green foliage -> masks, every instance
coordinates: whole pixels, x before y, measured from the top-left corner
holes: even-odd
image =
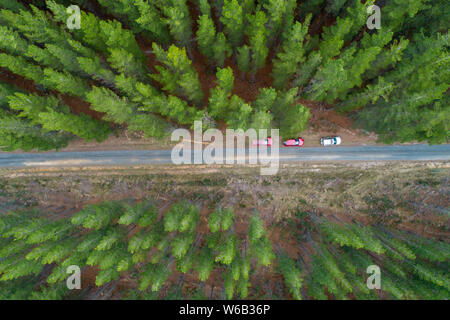
[[[295,261],[290,258],[285,254],[278,257],[278,267],[283,275],[286,284],[289,288],[290,292],[294,299],[298,300],[302,299],[301,289],[303,280],[301,274],[300,270],[298,270],[295,264]]]
[[[251,61],[252,79],[254,80],[257,71],[264,66],[268,54],[267,41],[267,36],[268,30],[264,27],[268,20],[265,13],[262,11],[257,11],[254,15],[246,17],[248,18],[250,24],[246,32],[249,39],[249,43],[251,51]]]
[[[1,5],[0,5],[1,7],[12,11],[17,13],[18,12],[21,10],[25,10],[26,8],[19,2],[15,0],[4,0],[6,1],[2,1]]]
[[[255,242],[261,238],[265,235],[265,231],[262,220],[257,213],[254,213],[250,219],[249,236],[250,243],[251,242]]]
[[[230,271],[228,271],[224,276],[224,287],[226,294],[227,299],[230,300],[233,298],[235,290],[235,281],[233,278],[232,272]]]
[[[152,33],[156,40],[161,43],[165,44],[169,43],[170,39],[170,35],[166,25],[163,23],[161,15],[155,6],[151,2],[143,0],[136,0],[132,2],[137,8],[140,14],[139,18],[135,20],[140,26],[142,28]]]
[[[67,72],[60,72],[50,68],[46,68],[44,71],[45,81],[44,83],[50,87],[55,89],[62,93],[64,93],[82,98],[85,98],[89,90],[88,84],[82,79],[78,77],[74,76]]]
[[[212,250],[206,247],[203,247],[198,257],[197,263],[194,269],[198,272],[198,276],[201,281],[204,282],[208,279],[210,274],[214,267],[214,254]]]
[[[389,96],[389,102],[385,99],[378,99],[375,104],[367,106],[358,114],[360,124],[379,133],[381,139],[386,142],[415,140],[436,143],[446,142],[448,138],[448,121],[449,111],[446,92],[448,88],[449,75],[447,67],[449,63],[448,54],[448,36],[439,35],[428,37],[417,35],[415,39],[418,46],[410,46],[406,51],[407,59],[403,58],[396,68],[385,77],[386,81],[393,83],[394,87]]]
[[[234,78],[232,69],[228,67],[223,69],[218,68],[216,75],[218,84],[216,88],[211,89],[209,101],[208,111],[211,116],[217,119],[221,118],[226,117],[230,109],[230,99],[232,92],[234,84]]]
[[[251,48],[246,45],[243,46],[238,48],[237,51],[238,52],[237,57],[237,62],[239,70],[240,70],[244,73],[245,73],[249,72],[251,68],[250,57],[250,49]]]
[[[232,235],[230,235],[216,247],[218,252],[217,256],[215,258],[215,262],[218,262],[222,263],[226,265],[230,265],[235,257],[237,253],[237,240],[236,236]]]
[[[275,100],[271,100],[273,104],[271,108],[274,115],[274,119],[279,123],[280,131],[280,135],[286,138],[297,137],[299,133],[306,129],[310,114],[309,109],[301,104],[295,103],[299,89],[295,87],[287,91],[283,92],[277,92],[277,96]]]
[[[189,100],[197,104],[197,105],[202,104],[203,94],[197,72],[196,72],[186,54],[186,48],[181,49],[173,45],[169,48],[167,52],[165,51],[155,43],[153,43],[153,49],[157,58],[164,66],[155,66],[159,73],[152,75],[152,78],[159,82],[163,85],[163,90],[167,91],[171,93],[185,96]]]
[[[296,73],[295,80],[294,78],[293,85],[297,87],[302,87],[307,84],[315,72],[317,67],[321,64],[322,58],[321,54],[317,52],[312,52],[308,57],[306,61],[302,64],[300,68]]]
[[[94,86],[90,92],[86,96],[86,100],[90,103],[92,108],[97,111],[106,113],[105,120],[113,121],[120,124],[128,121],[133,115],[135,106],[124,97],[120,97],[109,89],[101,87],[96,87]]]
[[[120,217],[118,221],[119,224],[129,225],[132,224],[136,224],[142,227],[147,227],[152,226],[156,219],[157,213],[154,205],[141,202],[139,202],[134,205],[130,205],[126,204],[125,207],[125,211]]]
[[[234,214],[232,209],[230,208],[219,208],[214,211],[214,212],[210,214],[208,221],[208,226],[210,231],[213,233],[220,231],[226,231],[233,225],[234,219]]]
[[[117,203],[113,202],[106,202],[99,205],[89,205],[84,208],[76,214],[71,218],[71,223],[75,225],[81,225],[86,228],[98,230],[103,227],[107,226],[112,223],[112,221],[120,215],[121,211],[121,205]]]
[[[288,5],[289,1],[283,0],[268,0],[262,5],[266,10],[268,14],[268,24],[269,34],[268,36],[271,41],[275,40],[277,38],[283,27],[285,15],[287,10],[290,10]]]
[[[213,20],[210,16],[204,14],[199,17],[198,22],[198,29],[196,35],[197,40],[200,52],[204,55],[210,59],[213,59],[214,55],[214,47],[216,32]]]
[[[29,121],[12,114],[8,114],[2,110],[0,110],[0,148],[4,151],[12,151],[20,149],[24,151],[29,151],[35,149],[40,151],[44,151],[62,148],[66,146],[70,137],[64,134],[43,130],[40,126],[34,125]]]
[[[143,273],[140,281],[139,288],[140,291],[144,291],[146,289],[151,285],[151,291],[158,292],[167,280],[171,272],[169,268],[163,264],[157,265],[147,265],[147,269]]]
[[[280,122],[280,135],[283,137],[295,137],[306,129],[307,125],[310,115],[309,109],[301,104],[295,104],[289,107]]]
[[[173,37],[179,47],[185,46],[189,46],[189,43],[192,37],[191,20],[186,0],[170,0],[166,3],[157,4],[165,16],[166,17],[161,20],[166,23],[170,31],[171,36]]]
[[[384,98],[387,102],[389,99],[389,94],[394,88],[394,83],[387,83],[381,75],[372,86],[372,84],[367,85],[363,91],[355,92],[349,95],[346,100],[343,101],[337,105],[338,111],[343,112],[356,110],[370,103],[375,104],[379,98]]]
[[[387,12],[386,21],[386,25],[392,30],[396,31],[402,28],[402,24],[407,21],[406,17],[412,18],[419,12],[427,7],[427,0],[398,0],[388,4],[383,8],[383,11]]]
[[[132,0],[109,1],[105,0],[100,0],[99,4],[107,9],[108,13],[111,13],[124,21],[129,25],[134,33],[142,33],[154,39],[168,44],[169,38],[169,34],[167,28],[161,20],[161,15],[152,4],[147,1],[141,0],[136,1]]]
[[[379,291],[369,290],[366,285],[367,267],[374,264],[380,265],[383,271],[382,280],[382,291],[384,296],[401,299],[446,299],[450,288],[450,281],[446,275],[449,247],[445,242],[423,238],[409,233],[388,230],[381,227],[363,227],[353,223],[341,225],[322,219],[316,221],[317,229],[313,227],[311,231],[318,232],[310,242],[315,251],[311,259],[299,258],[297,263],[283,251],[278,249],[276,257],[261,218],[256,213],[250,220],[248,241],[234,232],[233,215],[231,209],[216,209],[207,220],[211,232],[203,243],[197,229],[199,213],[197,208],[185,202],[176,202],[161,220],[157,216],[152,202],[134,203],[105,202],[97,205],[88,205],[70,218],[49,219],[36,210],[20,211],[0,215],[0,297],[8,299],[16,297],[36,299],[59,299],[68,297],[69,292],[61,289],[67,276],[66,269],[70,265],[95,266],[99,271],[95,280],[96,287],[112,281],[118,281],[124,272],[138,276],[138,287],[144,296],[148,288],[158,296],[163,286],[171,292],[176,289],[167,282],[175,267],[181,273],[189,274],[193,268],[198,274],[199,281],[206,282],[215,268],[225,276],[223,284],[227,298],[232,299],[236,295],[243,299],[254,296],[249,290],[253,280],[250,276],[258,265],[269,266],[275,259],[277,268],[269,269],[282,275],[286,286],[293,298],[301,300],[303,281],[307,282],[307,296],[317,299],[326,299],[328,294],[337,299],[348,299],[350,294],[358,299],[373,299],[378,297]],[[303,275],[302,270],[310,271],[309,275]],[[42,286],[44,276],[48,285]]]
[[[185,202],[174,204],[169,211],[165,214],[164,219],[164,228],[166,232],[171,232],[175,231],[184,232],[189,231],[191,232],[196,229],[197,224],[199,219],[199,213],[198,208],[194,205],[189,204]]]
[[[270,265],[275,258],[275,254],[274,254],[270,240],[265,236],[251,243],[251,249],[252,255],[253,253],[258,260],[258,261],[261,265],[266,266]]]
[[[68,107],[52,96],[42,97],[35,94],[28,95],[23,93],[17,92],[10,87],[8,95],[4,98],[7,105],[13,110],[17,111],[19,117],[28,118],[32,124],[40,124],[46,130],[50,132],[66,132],[74,134],[87,140],[92,140],[103,141],[110,133],[109,129],[106,125],[83,114],[79,115],[71,114]],[[0,84],[0,88],[6,93],[8,87]],[[11,121],[5,119],[5,123],[10,122],[9,125],[12,126]]]
[[[213,54],[214,60],[217,66],[222,67],[224,66],[225,59],[231,56],[232,52],[232,49],[230,45],[229,45],[225,36],[221,31],[217,35],[215,43],[213,49]]]
[[[278,89],[284,89],[286,85],[298,68],[300,63],[304,62],[304,58],[303,41],[308,29],[309,24],[311,19],[311,15],[309,15],[303,24],[297,22],[290,31],[287,36],[287,38],[284,42],[281,49],[273,63],[274,63],[273,71],[274,77],[274,86]]]
[[[233,95],[230,100],[230,112],[226,121],[227,125],[236,130],[240,129],[247,130],[250,125],[250,119],[252,111],[252,107],[243,100],[236,95]]]
[[[167,136],[168,125],[160,116],[181,125],[192,126],[193,121],[203,118],[204,113],[190,106],[203,107],[204,94],[197,70],[208,73],[213,66],[222,68],[236,63],[244,80],[247,73],[251,74],[250,82],[255,84],[258,71],[271,65],[266,57],[272,57],[273,86],[285,93],[296,87],[305,99],[335,103],[341,112],[355,111],[359,124],[378,133],[381,140],[386,142],[419,140],[440,143],[448,140],[448,105],[445,91],[447,72],[445,56],[448,45],[442,45],[448,39],[444,22],[448,15],[445,1],[413,0],[399,0],[383,5],[385,28],[376,32],[363,30],[368,16],[367,9],[375,1],[345,0],[334,1],[310,0],[299,3],[294,0],[267,0],[257,3],[253,0],[202,0],[196,3],[196,10],[190,10],[187,0],[154,1],[137,0],[98,1],[103,10],[96,8],[96,13],[81,11],[82,29],[66,29],[68,2],[46,0],[25,6],[14,0],[4,1],[0,15],[0,65],[46,89],[51,89],[89,101],[93,110],[106,113],[105,120],[127,126],[130,131],[143,131],[146,136]],[[308,112],[300,105],[290,102],[291,108],[272,106],[265,109],[254,107],[247,97],[228,95],[221,91],[215,91],[210,101],[214,119],[223,121],[230,128],[269,128],[277,124],[286,136],[296,135],[305,128]],[[74,126],[65,125],[75,134],[84,138],[102,140],[106,135],[105,125],[97,135],[90,131],[98,124],[81,115],[77,118],[67,113],[60,117],[52,110],[41,117],[47,127],[55,131],[70,121]],[[208,68],[203,68],[198,60],[193,68],[192,62],[196,55],[193,41],[197,41],[199,51],[207,58]],[[424,87],[410,85],[396,79],[407,79],[413,65],[416,69],[414,83],[425,83]],[[136,35],[154,42],[152,51],[144,49],[146,43],[137,41]],[[18,144],[16,133],[4,133],[12,140],[3,144]],[[427,46],[430,52],[439,45],[442,56],[424,53]],[[424,75],[419,66],[432,64],[430,75]],[[192,20],[198,21],[194,40]],[[104,97],[108,105],[101,107],[99,97]],[[86,122],[89,133],[78,128]],[[154,66],[150,53],[154,53],[158,63]],[[92,9],[86,2],[79,1],[82,7]],[[309,31],[309,23],[314,18],[313,28]],[[199,13],[197,17],[191,16],[194,11]],[[149,69],[157,73],[148,75]]]
[[[344,39],[345,35],[349,32],[352,25],[352,20],[348,18],[342,19],[338,17],[335,25],[330,26],[329,28],[325,27],[322,34],[322,38],[319,47],[319,51],[322,57],[322,62],[328,62],[332,58],[339,54],[341,49],[344,44]]]
[[[240,46],[243,40],[244,32],[244,13],[242,8],[237,0],[225,0],[222,9],[222,15],[220,19],[224,26],[224,31],[229,40],[231,44],[234,48]]]

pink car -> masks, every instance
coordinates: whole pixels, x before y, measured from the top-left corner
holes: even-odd
[[[287,147],[299,147],[303,146],[304,142],[304,139],[300,137],[299,137],[295,139],[290,139],[283,142],[283,145]]]
[[[270,137],[266,138],[268,139],[257,140],[253,140],[252,145],[253,143],[253,146],[265,145],[270,146],[272,145],[272,138]]]

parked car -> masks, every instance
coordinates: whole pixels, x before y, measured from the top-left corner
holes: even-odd
[[[299,147],[303,146],[304,142],[304,139],[300,137],[299,137],[295,139],[289,139],[283,142],[283,145],[287,147]]]
[[[271,137],[267,137],[269,138],[258,140],[253,140],[252,144],[254,145],[252,146],[257,146],[262,145],[271,146],[272,144],[272,139]]]
[[[321,145],[325,146],[334,145],[340,145],[342,141],[340,136],[329,136],[327,137],[322,137],[320,140]]]

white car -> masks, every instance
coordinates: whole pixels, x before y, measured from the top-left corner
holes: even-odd
[[[320,141],[321,145],[325,146],[334,145],[340,145],[342,140],[341,141],[341,137],[337,136],[331,136],[327,137],[324,137],[320,139]]]

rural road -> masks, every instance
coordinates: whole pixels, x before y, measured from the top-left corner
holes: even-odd
[[[450,144],[429,146],[425,144],[415,145],[379,146],[328,147],[280,148],[280,162],[311,161],[385,161],[398,160],[405,161],[450,160]],[[86,166],[131,165],[160,164],[171,164],[171,150],[132,151],[124,150],[122,151],[98,151],[76,152],[54,152],[32,153],[0,153],[0,167],[47,167],[51,166],[60,167]]]

